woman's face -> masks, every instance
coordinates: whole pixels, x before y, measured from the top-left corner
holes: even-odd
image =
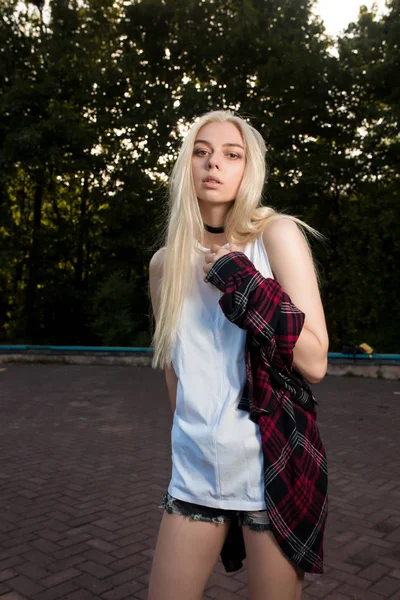
[[[192,158],[192,171],[196,194],[200,201],[213,203],[227,203],[235,200],[245,169],[245,155],[243,139],[241,134],[237,127],[231,122],[213,122],[207,124],[200,129],[195,140]]]

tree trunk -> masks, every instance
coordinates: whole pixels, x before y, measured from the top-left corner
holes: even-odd
[[[26,321],[25,330],[26,342],[31,344],[38,343],[39,339],[40,325],[40,314],[38,310],[37,303],[38,272],[40,267],[40,257],[41,247],[40,238],[43,198],[45,186],[45,181],[44,168],[38,172],[34,197],[33,227],[32,234],[32,241],[28,265],[28,276],[26,292]]]
[[[77,258],[75,268],[75,281],[77,289],[81,289],[82,285],[84,268],[84,246],[86,242],[88,225],[87,220],[88,183],[88,179],[86,174],[85,176],[83,187],[81,192],[80,215],[79,227],[77,245]]]

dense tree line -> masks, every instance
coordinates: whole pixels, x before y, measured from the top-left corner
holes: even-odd
[[[327,236],[327,244],[312,244],[320,272],[332,351],[345,344],[367,341],[380,351],[400,352],[400,289],[397,273],[400,262],[399,155],[399,78],[400,0],[390,0],[388,14],[380,18],[365,9],[338,42],[335,53],[320,21],[311,15],[313,0],[143,0],[127,3],[110,0],[52,0],[47,11],[40,0],[23,5],[13,0],[0,4],[0,343],[147,345],[150,339],[150,311],[147,293],[148,261],[163,231],[166,210],[165,185],[185,124],[197,115],[214,108],[232,108],[249,117],[267,140],[270,177],[265,190],[265,203],[301,217]]]

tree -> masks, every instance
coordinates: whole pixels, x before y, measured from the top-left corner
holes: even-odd
[[[128,4],[110,0],[53,0],[48,18],[38,2],[21,11],[15,0],[0,6],[0,47],[2,52],[0,90],[0,233],[0,316],[3,340],[28,342],[144,344],[149,342],[148,263],[165,226],[167,178],[187,123],[199,114],[215,108],[233,108],[249,118],[267,140],[270,177],[265,190],[265,203],[301,217],[328,236],[328,247],[315,245],[316,261],[321,263],[322,289],[333,349],[365,339],[382,350],[395,350],[400,328],[387,326],[382,312],[398,306],[398,288],[392,283],[391,270],[398,261],[398,87],[394,82],[398,64],[399,0],[390,2],[390,13],[380,20],[366,9],[339,42],[339,57],[332,56],[321,23],[311,16],[312,0],[226,0],[216,3],[211,0],[143,0]]]

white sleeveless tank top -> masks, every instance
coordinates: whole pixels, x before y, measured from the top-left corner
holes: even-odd
[[[168,490],[173,497],[185,501],[210,507],[234,510],[265,510],[263,464],[260,433],[257,425],[251,421],[247,412],[237,408],[246,378],[244,353],[246,332],[229,321],[223,313],[218,303],[222,293],[212,284],[204,282],[204,254],[210,250],[199,245],[201,252],[194,257],[195,278],[185,298],[175,346],[173,352],[173,364],[178,380],[176,404],[171,435],[172,451],[172,476]],[[272,277],[272,273],[261,235],[257,240],[247,245],[243,251],[264,277]]]

